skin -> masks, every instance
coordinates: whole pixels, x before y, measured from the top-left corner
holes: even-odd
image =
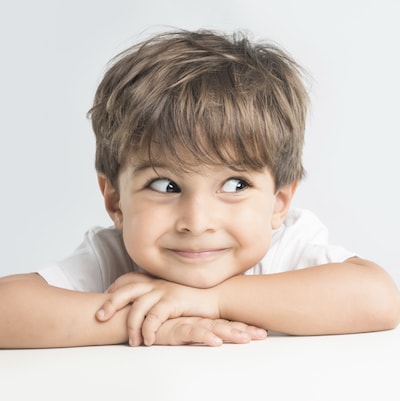
[[[153,168],[145,163],[134,167],[126,167],[119,175],[119,192],[103,177],[99,175],[99,181],[105,200],[106,207],[116,226],[122,230],[125,246],[132,259],[147,271],[148,275],[130,273],[119,278],[109,290],[109,298],[97,312],[98,321],[109,322],[119,309],[130,308],[127,319],[129,341],[131,345],[154,344],[158,331],[168,319],[186,316],[200,316],[206,318],[235,320],[266,329],[301,335],[334,334],[384,330],[396,327],[400,319],[400,297],[398,289],[383,269],[371,262],[355,257],[344,262],[311,267],[303,270],[269,275],[245,276],[241,274],[259,261],[268,249],[273,229],[279,228],[283,222],[296,189],[297,182],[275,190],[269,170],[238,172],[220,166],[204,167],[195,172],[179,173],[165,163]]]
[[[275,193],[273,179],[267,168],[259,172],[239,172],[226,168],[203,168],[197,173],[177,173],[167,166],[147,167],[139,166],[135,168],[127,168],[120,175],[119,194],[108,186],[104,190],[108,208],[117,227],[122,230],[124,243],[128,253],[137,264],[151,274],[169,281],[197,288],[209,288],[233,276],[240,274],[260,261],[268,250],[273,230],[281,225],[296,185],[287,186]]]
[[[103,323],[95,317],[95,311],[110,298],[111,292],[105,294],[71,291],[49,286],[38,274],[26,274],[0,278],[0,348],[18,348],[61,347],[124,343],[128,341],[133,345],[137,345],[137,341],[130,339],[127,322],[131,310],[130,306],[118,307],[119,311],[113,319]],[[194,315],[192,316],[178,316],[172,317],[161,324],[152,342],[162,345],[173,345],[193,343],[201,343],[211,346],[221,345],[225,341],[239,344],[264,339],[267,335],[266,330],[238,321],[216,317]],[[106,203],[109,203],[109,183],[105,195]],[[105,190],[102,179],[100,179],[101,189]],[[118,213],[113,217],[118,221]],[[174,274],[180,274],[178,268]],[[199,268],[199,277],[203,274]],[[204,285],[210,285],[207,281]],[[143,213],[142,218],[147,216]],[[173,278],[172,274],[167,277]]]
[[[120,277],[106,293],[86,293],[66,290],[50,286],[37,273],[0,278],[0,348],[60,347],[124,343],[128,341],[132,345],[203,343],[212,346],[221,345],[223,341],[242,343],[265,338],[268,329],[294,334],[327,334],[385,330],[395,327],[400,319],[400,298],[398,290],[384,270],[371,262],[354,258],[343,263],[312,267],[299,271],[260,276],[245,276],[241,274],[262,257],[268,248],[272,230],[282,225],[296,187],[296,183],[274,190],[269,170],[241,174],[227,169],[209,168],[190,174],[177,174],[165,165],[156,169],[126,168],[121,173],[118,192],[103,176],[99,176],[99,182],[104,196],[106,207],[116,226],[122,229],[128,253],[146,267],[148,274],[131,273]],[[164,192],[166,188],[174,188],[165,179],[175,180],[181,191]],[[137,232],[146,233],[139,238]]]
[[[121,308],[110,321],[101,323],[94,316],[96,310],[109,298],[108,294],[82,292],[65,290],[48,285],[43,278],[36,274],[22,274],[0,278],[0,348],[34,348],[67,347],[126,343],[128,341],[127,318],[130,307]],[[199,317],[182,317],[168,320],[163,324],[157,332],[155,343],[162,345],[174,345],[200,343],[211,346],[219,346],[225,341],[239,344],[266,338],[266,331],[240,322],[229,321],[222,319],[211,319]]]

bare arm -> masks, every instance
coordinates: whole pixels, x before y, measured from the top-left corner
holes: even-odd
[[[391,329],[397,326],[400,320],[400,294],[394,283],[384,270],[371,262],[353,257],[344,263],[329,264],[291,272],[260,276],[238,276],[230,279],[215,288],[219,301],[220,316],[226,319],[234,319],[268,329],[296,335],[310,335],[364,332]]]
[[[261,328],[297,335],[312,335],[354,333],[385,330],[395,328],[400,322],[400,293],[388,274],[374,263],[357,258],[352,258],[343,263],[328,264],[295,271],[266,275],[247,276],[241,275],[233,277],[214,287],[206,289],[188,287],[154,278],[145,283],[136,283],[128,276],[122,276],[116,285],[110,298],[102,307],[102,320],[107,321],[119,310],[132,303],[132,307],[128,314],[128,332],[131,339],[143,337],[147,345],[153,344],[162,323],[168,319],[181,316],[200,316],[214,319],[219,318],[241,322]]]
[[[110,296],[106,294],[71,291],[50,286],[38,274],[26,274],[7,277],[0,279],[0,348],[42,348],[113,344],[126,343],[128,339],[127,317],[130,307],[126,306],[120,309],[110,321],[102,323],[95,318],[95,312],[105,301]],[[212,346],[220,346],[224,340],[235,343],[246,343],[250,341],[265,338],[266,332],[239,322],[233,322],[220,319],[209,319],[198,317],[181,317],[176,319],[168,320],[162,324],[156,335],[155,342],[161,345],[174,345],[194,343],[200,343]]]
[[[122,309],[116,314],[115,318],[105,324],[101,324],[94,318],[94,312],[106,299],[106,295],[99,293],[88,293],[66,290],[50,286],[38,274],[26,274],[7,277],[0,279],[0,348],[23,348],[62,347],[122,343],[127,341],[126,316],[127,308]]]

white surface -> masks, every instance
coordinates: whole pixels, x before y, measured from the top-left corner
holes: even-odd
[[[253,33],[255,38],[270,38],[283,46],[313,75],[311,115],[306,135],[305,164],[309,176],[299,189],[296,205],[314,210],[330,228],[333,241],[383,265],[400,284],[400,259],[398,255],[400,193],[397,182],[400,169],[398,116],[400,85],[400,54],[398,50],[400,33],[400,2],[396,0],[338,0],[329,2],[316,0],[205,0],[201,1],[169,0],[136,1],[132,0],[73,0],[65,1],[43,0],[21,0],[0,2],[0,46],[1,50],[0,81],[1,139],[0,154],[1,210],[2,214],[0,275],[30,271],[52,259],[63,257],[79,244],[85,230],[92,225],[108,225],[110,221],[103,208],[93,169],[94,140],[85,115],[91,104],[94,92],[108,60],[147,32],[163,30],[164,25],[192,29],[204,27],[228,30],[242,29]]]
[[[353,335],[312,337],[291,337],[275,335],[264,341],[241,345],[226,344],[219,348],[210,348],[199,346],[166,347],[160,346],[132,348],[125,346],[88,347],[67,349],[29,350],[0,350],[0,398],[8,401],[33,400],[97,400],[184,401],[211,400],[271,400],[344,401],[371,400],[398,401],[400,397],[399,373],[400,367],[400,329],[393,331]]]

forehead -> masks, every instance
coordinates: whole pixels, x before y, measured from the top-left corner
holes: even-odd
[[[196,176],[201,176],[209,178],[225,179],[234,177],[237,178],[241,177],[249,180],[266,178],[273,183],[274,179],[270,168],[266,166],[258,169],[250,168],[243,166],[232,166],[220,162],[212,163],[201,163],[195,157],[191,160],[186,159],[184,164],[178,164],[175,160],[158,158],[157,160],[152,160],[142,157],[136,158],[123,169],[124,175],[130,179],[138,178],[140,176],[147,177],[153,174],[160,177],[169,178],[178,178],[187,179]]]
[[[209,175],[213,175],[221,172],[222,171],[230,171],[235,173],[256,172],[262,172],[265,168],[256,169],[234,163],[228,163],[223,161],[210,159],[211,160],[203,160],[192,154],[186,154],[178,158],[172,157],[164,157],[160,156],[156,157],[132,157],[126,166],[135,174],[151,170],[156,173],[167,170],[168,171],[178,175],[202,174]]]

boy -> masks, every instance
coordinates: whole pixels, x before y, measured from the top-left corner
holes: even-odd
[[[265,337],[267,329],[300,335],[332,334],[384,330],[396,327],[400,319],[400,297],[398,289],[383,269],[342,248],[329,245],[325,228],[311,212],[289,209],[297,184],[304,174],[301,160],[307,101],[299,67],[284,52],[270,45],[249,43],[244,37],[230,38],[211,32],[187,32],[183,31],[157,36],[125,52],[118,57],[100,84],[90,113],[96,138],[96,166],[106,208],[115,226],[108,229],[97,228],[88,232],[82,245],[68,258],[34,274],[5,277],[0,282],[0,347],[49,347],[122,343],[128,340],[131,345],[202,343],[219,346],[223,341],[243,342]]]

